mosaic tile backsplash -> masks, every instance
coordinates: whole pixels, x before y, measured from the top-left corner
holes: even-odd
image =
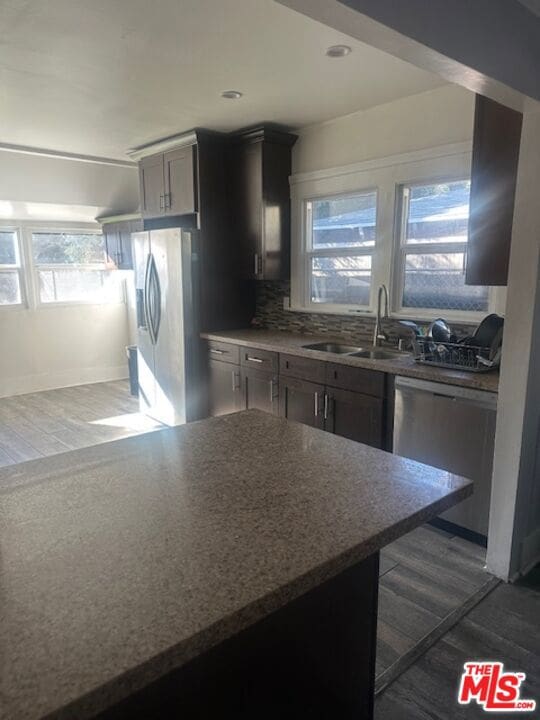
[[[350,316],[352,317],[328,314],[292,312],[283,308],[283,298],[290,295],[290,283],[275,281],[257,282],[256,313],[253,325],[265,328],[293,332],[304,332],[308,334],[319,334],[338,335],[352,342],[361,342],[372,341],[374,326],[374,319],[368,317]],[[403,330],[396,320],[384,320],[384,329],[390,337],[389,343],[396,346],[400,336],[404,336]],[[458,336],[464,336],[472,333],[475,326],[452,324],[453,329]]]

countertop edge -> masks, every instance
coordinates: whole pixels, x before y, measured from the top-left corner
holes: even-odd
[[[99,686],[85,695],[47,715],[45,720],[90,720],[98,714],[111,709],[118,703],[176,670],[235,635],[253,625],[297,598],[379,551],[388,544],[454,505],[472,495],[474,483],[470,482],[437,500],[360,545],[347,551],[249,604],[188,639],[139,665],[127,670],[104,685]]]
[[[200,339],[228,343],[238,346],[246,345],[252,348],[313,359],[326,362],[361,368],[397,376],[408,377],[498,394],[499,372],[495,371],[488,373],[472,373],[449,370],[435,366],[430,367],[416,363],[408,357],[403,360],[375,360],[305,349],[292,342],[287,345],[287,338],[293,341],[299,338],[300,334],[290,333],[286,331],[270,331],[273,333],[283,335],[283,342],[274,342],[256,338],[256,334],[265,331],[252,329],[233,330],[206,332],[200,334]],[[318,335],[306,334],[304,338],[306,343],[319,341],[342,342],[350,344],[350,340],[334,335]],[[244,337],[246,333],[250,333],[249,338]]]

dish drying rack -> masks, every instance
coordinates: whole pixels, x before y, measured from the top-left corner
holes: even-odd
[[[500,351],[494,354],[490,347],[481,347],[462,343],[444,342],[439,342],[430,337],[417,337],[412,340],[414,358],[417,363],[464,371],[479,373],[488,372],[498,367],[499,363]]]

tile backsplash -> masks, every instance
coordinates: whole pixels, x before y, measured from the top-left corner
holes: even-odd
[[[296,332],[304,332],[308,334],[319,334],[338,335],[354,342],[362,342],[371,341],[374,328],[374,319],[370,317],[353,316],[349,317],[331,314],[294,312],[283,308],[283,298],[290,295],[290,283],[283,281],[264,281],[256,283],[256,314],[254,320],[255,325],[269,329]],[[396,345],[400,336],[406,336],[396,320],[384,320],[384,329],[389,335],[391,344]],[[458,336],[471,334],[475,326],[461,324],[452,327]]]

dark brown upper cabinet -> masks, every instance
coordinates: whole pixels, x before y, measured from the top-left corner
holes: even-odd
[[[143,229],[143,222],[141,218],[101,218],[103,237],[104,235],[105,249],[108,263],[114,264],[118,270],[133,269],[132,242],[131,233],[139,231]]]
[[[234,231],[241,245],[240,272],[245,279],[275,280],[288,278],[290,263],[290,201],[289,178],[291,171],[291,149],[298,136],[269,126],[263,126],[235,133],[232,137],[230,165],[231,169],[232,213]]]
[[[476,95],[472,161],[469,230],[466,269],[466,285],[506,285],[508,272],[516,184],[522,123],[522,114],[481,95]]]
[[[199,302],[200,327],[202,331],[247,327],[255,312],[255,295],[253,285],[240,278],[238,268],[240,253],[240,244],[232,230],[231,213],[229,159],[231,143],[229,135],[197,128],[191,131],[128,151],[129,155],[138,162],[140,183],[140,204],[146,230],[168,227],[181,227],[196,228],[200,233],[198,260]]]
[[[196,145],[192,144],[186,146],[173,149],[163,153],[158,153],[142,158],[139,162],[139,174],[141,211],[144,218],[153,218],[165,215],[185,215],[198,212],[198,199],[196,169]]]

